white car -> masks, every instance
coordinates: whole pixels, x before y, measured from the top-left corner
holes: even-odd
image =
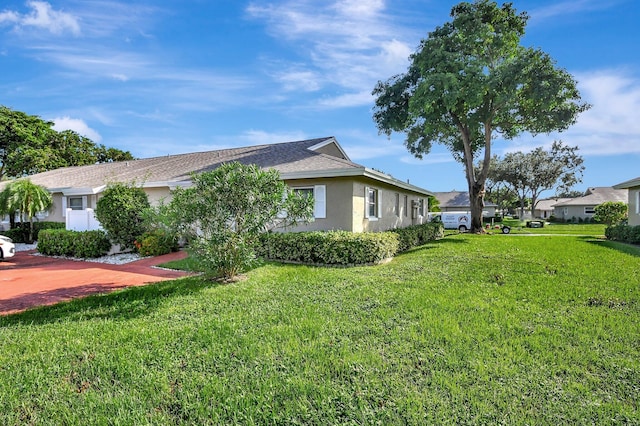
[[[0,235],[0,260],[11,257],[15,256],[15,246],[10,238]]]

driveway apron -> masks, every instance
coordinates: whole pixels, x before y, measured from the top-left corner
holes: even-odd
[[[118,289],[189,276],[186,272],[158,269],[151,266],[186,257],[186,253],[182,251],[161,256],[141,260],[121,265],[113,265],[81,261],[76,261],[33,255],[33,252],[19,252],[12,258],[0,263],[0,315],[15,313],[37,306],[47,305],[99,293],[107,293]]]

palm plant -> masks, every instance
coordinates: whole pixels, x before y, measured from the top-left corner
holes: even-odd
[[[7,185],[4,190],[0,193],[0,210],[12,215],[19,210],[23,222],[26,220],[29,224],[29,235],[28,242],[33,242],[33,218],[37,213],[50,210],[52,206],[53,202],[51,194],[43,187],[32,182],[28,179],[19,179]]]

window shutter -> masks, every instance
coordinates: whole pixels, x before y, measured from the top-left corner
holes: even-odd
[[[636,214],[640,214],[640,190],[635,194],[637,194],[636,201]]]
[[[382,217],[382,191],[380,190],[376,190],[377,213],[377,217],[380,218]]]
[[[87,196],[82,196],[82,209],[85,210],[87,209]]]
[[[326,185],[315,185],[314,188],[314,218],[326,218]]]
[[[370,188],[369,187],[365,187],[364,194],[364,200],[365,214],[365,218],[369,218],[369,192]]]
[[[62,198],[62,216],[65,217],[66,217],[67,203],[67,197],[63,195]]]

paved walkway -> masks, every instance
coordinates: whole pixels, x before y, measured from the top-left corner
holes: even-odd
[[[54,304],[63,301],[99,293],[106,293],[122,288],[184,277],[190,274],[180,271],[171,271],[155,268],[151,266],[186,257],[186,252],[181,251],[121,265],[113,265],[80,261],[74,261],[34,255],[30,252],[19,252],[12,258],[0,263],[0,315],[15,313],[37,306]]]

